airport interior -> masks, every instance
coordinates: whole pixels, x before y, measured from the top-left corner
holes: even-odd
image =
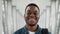
[[[38,23],[41,28],[48,28],[48,31],[52,33],[50,34],[60,34],[60,0],[0,0],[0,34],[12,34],[17,30],[25,26],[26,23],[25,22],[24,15],[25,11],[25,7],[30,3],[34,3],[38,5],[40,9],[40,18]]]

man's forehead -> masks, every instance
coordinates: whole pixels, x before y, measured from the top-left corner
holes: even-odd
[[[29,6],[26,8],[26,12],[28,10],[33,10],[31,11],[35,10],[38,11],[39,9],[35,6]]]
[[[38,7],[33,6],[29,6],[29,9],[35,10],[34,9]]]

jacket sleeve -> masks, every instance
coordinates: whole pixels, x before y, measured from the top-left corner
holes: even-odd
[[[18,30],[12,34],[21,34],[21,30],[22,29]]]
[[[48,32],[48,34],[51,34],[51,32]]]
[[[17,31],[12,34],[19,34],[19,31]]]

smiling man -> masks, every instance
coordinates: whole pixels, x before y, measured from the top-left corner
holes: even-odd
[[[44,34],[42,33],[46,34],[50,34],[47,30],[46,28],[46,30],[44,29],[42,30],[37,23],[38,23],[38,21],[40,17],[40,10],[38,6],[36,4],[32,3],[30,4],[28,4],[25,9],[25,14],[24,15],[26,23],[26,25],[22,28],[16,31],[14,34]]]

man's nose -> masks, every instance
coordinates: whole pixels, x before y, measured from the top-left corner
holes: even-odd
[[[32,12],[30,15],[30,17],[34,17],[35,16]]]

